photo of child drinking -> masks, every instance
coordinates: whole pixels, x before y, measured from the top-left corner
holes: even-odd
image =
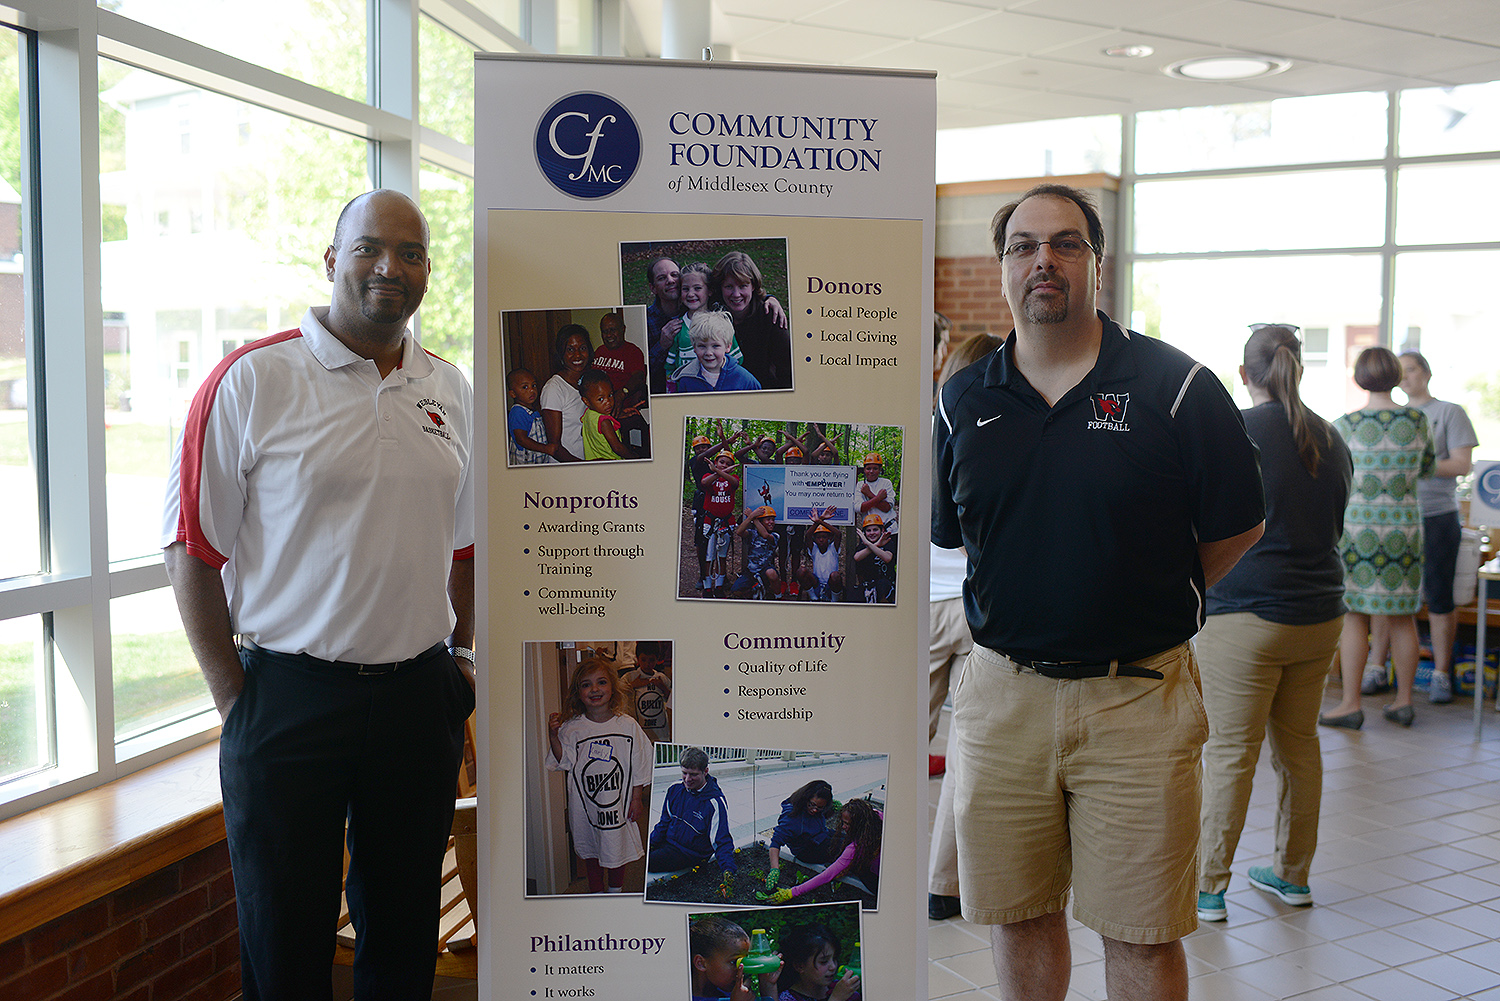
[[[746,969],[745,961],[751,957],[752,939],[743,927],[726,915],[707,915],[689,920],[689,941],[691,1001],[776,1001],[780,964],[758,973]],[[757,929],[763,937],[765,929]]]
[[[789,926],[783,933],[780,943],[782,962],[777,984],[779,991],[776,1001],[861,1001],[861,971],[856,942],[854,954],[845,953],[843,941],[828,925],[818,922]]]
[[[691,1001],[863,1001],[862,987],[865,973],[861,944],[861,916],[857,905],[833,903],[815,906],[692,914],[688,916],[689,989]]]

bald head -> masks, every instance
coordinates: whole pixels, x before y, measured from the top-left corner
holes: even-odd
[[[356,196],[344,206],[337,220],[332,243],[332,247],[336,250],[342,249],[343,242],[347,237],[347,223],[354,211],[368,201],[377,200],[383,203],[390,199],[390,204],[401,204],[416,215],[420,222],[421,240],[424,247],[429,246],[430,236],[427,221],[414,201],[404,193],[391,189],[375,189]]]

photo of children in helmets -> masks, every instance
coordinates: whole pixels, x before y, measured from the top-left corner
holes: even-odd
[[[685,421],[681,551],[678,598],[825,602],[892,605],[896,604],[903,429],[898,426],[762,420],[688,416]]]

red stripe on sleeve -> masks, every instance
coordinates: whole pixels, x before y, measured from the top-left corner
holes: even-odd
[[[203,454],[208,418],[216,401],[218,389],[231,366],[240,358],[252,350],[276,344],[301,336],[301,329],[292,329],[251,342],[234,351],[219,362],[195,394],[187,414],[183,435],[179,477],[179,517],[176,538],[185,543],[190,554],[219,569],[228,561],[228,557],[218,552],[207,540],[201,526],[200,511]]]

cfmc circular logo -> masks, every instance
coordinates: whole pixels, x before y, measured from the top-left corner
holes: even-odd
[[[1475,480],[1476,491],[1484,503],[1492,508],[1500,508],[1500,465],[1493,465],[1483,471]]]
[[[539,168],[552,185],[569,196],[591,199],[612,195],[628,183],[639,165],[642,145],[639,130],[633,118],[618,102],[602,94],[584,92],[567,96],[553,104],[540,118],[535,139],[535,150]]]

